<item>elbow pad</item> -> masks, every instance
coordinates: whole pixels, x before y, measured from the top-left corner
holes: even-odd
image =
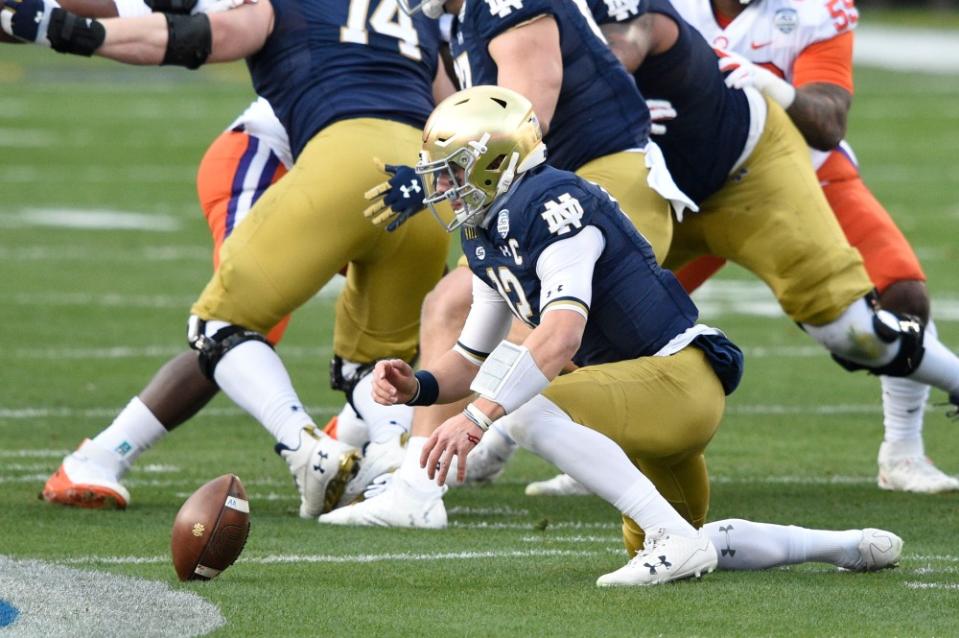
[[[47,36],[53,49],[61,53],[68,53],[90,57],[104,42],[106,35],[105,29],[101,23],[91,18],[83,18],[60,8],[55,8],[51,13]]]
[[[196,69],[205,63],[211,52],[212,44],[212,34],[209,17],[204,13],[188,16],[165,13],[165,17],[168,25],[168,40],[165,55],[161,64],[182,66],[189,69]]]

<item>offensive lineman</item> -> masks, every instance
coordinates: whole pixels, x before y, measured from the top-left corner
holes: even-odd
[[[282,318],[312,295],[346,263],[350,264],[346,288],[338,301],[334,349],[349,376],[363,364],[388,355],[411,360],[415,354],[420,301],[443,272],[448,237],[427,220],[391,239],[362,221],[363,192],[383,179],[370,157],[397,163],[414,154],[419,142],[419,130],[433,106],[431,85],[437,69],[438,31],[432,21],[399,13],[392,0],[372,1],[364,11],[349,11],[345,4],[328,0],[295,3],[284,0],[264,1],[208,17],[163,15],[86,21],[43,0],[7,1],[3,10],[3,28],[22,39],[80,55],[96,54],[138,64],[175,64],[188,67],[246,57],[256,91],[270,102],[290,136],[294,168],[256,203],[247,220],[224,242],[220,267],[192,310],[189,339],[204,373],[273,434],[301,493],[301,516],[315,516],[338,503],[355,468],[357,451],[318,432],[301,405],[282,363],[263,335]],[[402,425],[385,422],[386,436],[401,437]]]
[[[754,86],[783,106],[813,149],[813,160],[822,189],[849,242],[860,251],[882,308],[916,318],[934,338],[936,331],[930,316],[930,303],[923,270],[916,255],[888,212],[863,183],[853,151],[843,139],[853,91],[852,63],[853,31],[859,19],[853,0],[675,0],[675,8],[715,47],[732,53],[720,63],[725,70],[733,70],[729,80],[737,86]],[[959,480],[940,471],[925,455],[922,437],[923,414],[929,395],[929,385],[879,373],[883,399],[884,437],[878,456],[878,484],[881,489],[929,493],[959,489]],[[693,290],[723,263],[704,259],[688,270],[677,273],[687,290]]]

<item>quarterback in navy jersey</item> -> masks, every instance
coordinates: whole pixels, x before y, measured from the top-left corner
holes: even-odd
[[[452,15],[451,51],[460,88],[483,84],[503,86],[524,95],[533,104],[551,151],[546,161],[601,186],[619,202],[620,208],[645,237],[659,262],[667,253],[673,230],[671,207],[695,206],[673,182],[658,147],[648,141],[649,118],[646,106],[628,73],[610,52],[585,4],[566,0],[431,0],[418,4],[398,0],[414,16],[420,8],[429,16]],[[444,277],[423,303],[420,362],[427,366],[434,353],[444,352],[453,342],[470,305],[470,273],[464,268],[457,268]],[[392,493],[322,517],[320,523],[395,525],[443,527],[446,523],[440,492],[430,485],[411,492],[420,495],[433,488],[428,501],[414,514],[391,507],[404,499]],[[410,183],[398,177],[389,187],[369,192],[374,201],[367,213],[377,223],[389,222],[394,228],[422,208],[411,194]],[[419,470],[416,450],[454,408],[438,406],[415,411],[412,434],[402,468],[408,468],[411,482]],[[393,492],[409,486],[405,480],[392,483]]]
[[[347,263],[347,283],[337,302],[334,342],[336,384],[350,392],[359,372],[384,356],[413,360],[417,351],[419,312],[423,298],[443,273],[449,237],[425,216],[386,236],[363,220],[364,193],[384,179],[372,158],[398,164],[416,156],[422,127],[433,107],[432,84],[438,67],[438,24],[422,16],[411,18],[392,0],[263,0],[221,13],[186,16],[159,14],[100,20],[81,19],[48,0],[26,0],[4,10],[4,23],[16,36],[69,53],[100,56],[136,64],[171,64],[187,67],[246,58],[257,93],[268,99],[289,136],[294,165],[284,178],[268,189],[222,246],[220,265],[191,310],[188,338],[201,373],[261,422],[277,441],[276,451],[285,459],[301,493],[301,516],[314,517],[366,488],[362,483],[388,469],[371,461],[370,450],[401,453],[402,424],[388,419],[375,420],[385,431],[370,434],[384,445],[369,447],[351,488],[346,481],[356,470],[359,451],[320,433],[300,402],[284,367],[264,336],[285,316],[309,299]],[[376,410],[367,391],[358,396]],[[40,23],[33,20],[37,14],[49,17]]]
[[[712,543],[693,527],[704,523],[710,492],[702,453],[718,427],[727,394],[736,388],[742,373],[742,353],[718,330],[696,323],[697,310],[671,273],[659,267],[648,244],[605,191],[571,173],[547,167],[539,124],[528,99],[503,87],[481,86],[456,93],[437,107],[427,124],[419,165],[431,210],[447,229],[461,228],[463,247],[473,273],[473,303],[457,345],[415,375],[407,363],[397,360],[379,362],[374,371],[373,396],[383,404],[426,405],[458,401],[473,391],[480,396],[439,428],[422,449],[421,464],[442,484],[455,455],[461,479],[468,454],[494,420],[508,413],[531,412],[522,422],[550,422],[551,437],[565,431],[578,443],[558,447],[577,451],[572,460],[540,438],[513,431],[514,437],[583,481],[657,539],[647,548],[667,557],[673,567],[651,575],[638,561],[599,579],[599,585],[649,584],[701,574],[715,567],[717,557]],[[519,347],[504,340],[514,315],[534,328]],[[601,455],[603,468],[580,474],[583,457]],[[556,376],[571,358],[583,366],[562,377]],[[655,418],[637,419],[640,414],[656,414]]]

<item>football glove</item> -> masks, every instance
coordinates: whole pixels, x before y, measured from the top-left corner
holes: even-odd
[[[388,180],[367,191],[363,196],[372,203],[364,211],[364,216],[376,225],[388,224],[385,230],[392,232],[424,208],[425,191],[419,177],[411,166],[385,164],[377,158],[373,159],[379,169],[390,176]]]
[[[755,64],[737,54],[718,49],[716,53],[720,54],[719,68],[722,73],[730,72],[724,81],[729,88],[742,89],[748,86],[756,89],[781,105],[786,110],[795,100],[796,90],[793,86],[770,71]]]
[[[646,103],[649,110],[651,122],[650,131],[651,135],[666,135],[667,128],[665,123],[676,118],[677,114],[671,103],[667,100],[653,99],[647,99]]]
[[[47,46],[51,46],[48,36],[51,15],[54,10],[60,8],[58,3],[54,0],[0,0],[0,28],[9,35],[21,40]]]

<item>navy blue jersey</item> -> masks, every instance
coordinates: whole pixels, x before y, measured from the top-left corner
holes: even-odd
[[[500,34],[537,16],[552,15],[558,24],[563,62],[563,79],[556,109],[545,138],[551,165],[567,170],[575,170],[593,159],[632,148],[642,148],[648,139],[649,115],[645,103],[631,78],[606,45],[582,0],[467,0],[452,27],[451,50],[460,88],[486,84],[498,84],[498,69],[488,50],[489,43]]]
[[[666,53],[648,56],[633,76],[644,96],[650,99],[664,99],[671,102],[677,113],[676,119],[666,122],[666,135],[656,136],[655,141],[662,149],[671,175],[679,188],[698,204],[722,187],[744,148],[749,130],[751,112],[744,91],[727,88],[718,69],[718,58],[709,45],[695,29],[685,22],[667,0],[649,0],[647,11],[668,16],[677,24],[679,33],[676,43]],[[611,13],[610,4],[616,6],[617,0],[590,0],[590,8],[599,23],[630,21],[636,17],[626,12]]]
[[[487,227],[465,228],[461,233],[463,249],[472,271],[504,296],[516,316],[532,326],[540,324],[541,283],[536,271],[536,263],[544,249],[555,242],[572,237],[589,225],[597,227],[605,238],[605,248],[595,265],[592,283],[592,300],[581,346],[573,360],[579,366],[624,360],[654,354],[675,337],[695,324],[699,312],[672,273],[659,267],[648,243],[604,190],[572,173],[543,165],[527,173],[495,208]]]
[[[263,48],[247,60],[257,94],[267,99],[289,134],[292,153],[295,159],[308,141],[323,128],[336,121],[362,117],[373,117],[399,121],[421,129],[433,109],[432,82],[436,72],[439,43],[438,23],[420,14],[411,18],[402,13],[392,0],[271,0],[275,15],[274,27]]]

